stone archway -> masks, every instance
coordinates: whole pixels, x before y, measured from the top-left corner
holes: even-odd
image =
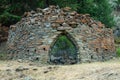
[[[59,34],[55,40],[54,41],[50,48],[49,55],[50,59],[50,63],[57,64],[74,64],[78,62],[78,47],[73,37],[69,34],[65,32],[64,32],[60,34]]]

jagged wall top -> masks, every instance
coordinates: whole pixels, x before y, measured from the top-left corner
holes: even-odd
[[[72,28],[77,27],[77,25],[81,24],[85,24],[91,27],[92,26],[100,28],[104,28],[104,24],[102,24],[102,23],[91,18],[89,14],[80,14],[75,11],[72,11],[71,8],[68,7],[62,8],[61,9],[57,6],[50,6],[50,7],[43,9],[37,8],[36,11],[26,12],[24,13],[23,17],[16,25],[16,26],[23,25],[37,25],[43,27],[50,27],[54,28],[63,29],[64,26],[66,30],[67,29],[70,29],[72,26]],[[13,27],[12,25],[11,27]]]

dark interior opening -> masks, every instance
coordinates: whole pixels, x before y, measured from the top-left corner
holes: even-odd
[[[77,47],[73,41],[73,39],[69,36],[65,34],[62,34],[58,36],[54,43],[51,47],[50,52],[50,63],[57,64],[73,64],[77,63],[78,59],[77,55],[79,54],[77,54],[78,50]]]

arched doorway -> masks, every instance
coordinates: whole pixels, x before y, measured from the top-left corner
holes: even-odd
[[[58,35],[57,39],[53,42],[53,44],[50,49],[49,54],[50,59],[50,63],[57,64],[73,64],[77,63],[78,59],[78,48],[76,44],[74,39],[67,33],[63,33],[59,35]]]

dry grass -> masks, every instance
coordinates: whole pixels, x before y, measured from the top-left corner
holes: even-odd
[[[30,63],[20,63],[16,61],[0,61],[0,80],[120,80],[120,62],[119,62],[120,60],[114,60],[110,61],[104,62],[86,63],[73,65],[50,65],[42,66],[32,65],[32,66],[28,64],[32,64]],[[25,68],[28,68],[28,70],[18,71],[15,70],[19,67],[21,66]]]

